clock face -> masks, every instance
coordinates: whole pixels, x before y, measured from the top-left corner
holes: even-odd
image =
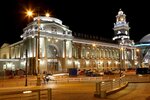
[[[119,21],[123,21],[124,19],[125,18],[121,17],[120,16]]]

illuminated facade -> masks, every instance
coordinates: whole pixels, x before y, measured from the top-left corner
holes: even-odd
[[[130,66],[140,66],[141,60],[141,56],[139,56],[140,51],[139,53],[140,48],[135,49],[134,43],[135,44],[133,40],[130,40],[129,32],[130,26],[129,28],[129,24],[130,23],[126,22],[126,16],[122,10],[120,9],[117,16],[116,17],[116,23],[114,23],[114,27],[113,29],[115,34],[114,35],[113,40],[117,42],[119,44],[120,48],[120,52],[121,56],[120,58],[121,66],[125,66],[126,63],[129,63],[130,60]],[[133,54],[134,54],[134,56],[130,56]],[[128,48],[125,47],[130,47],[130,49]]]
[[[27,64],[28,74],[33,74],[37,73],[36,55],[37,47],[36,48],[37,44],[36,40],[37,38],[37,33],[40,32],[40,50],[39,54],[40,54],[40,67],[40,73],[44,72],[42,71],[47,71],[53,73],[66,72],[68,68],[89,69],[107,70],[116,69],[120,68],[120,57],[124,57],[123,68],[127,69],[128,67],[132,67],[135,65],[132,63],[137,61],[136,56],[136,48],[132,46],[123,46],[123,49],[120,49],[120,45],[116,44],[109,43],[91,40],[80,39],[73,36],[71,31],[68,26],[63,25],[61,20],[51,17],[44,17],[40,16],[34,18],[33,22],[29,23],[23,30],[24,32],[21,36],[22,40],[16,43],[9,45],[10,44],[5,44],[1,47],[0,52],[0,70],[2,71],[5,69],[9,69],[13,70],[20,69],[25,69],[26,65],[25,65],[27,60]],[[40,25],[37,25],[37,19],[40,18]]]

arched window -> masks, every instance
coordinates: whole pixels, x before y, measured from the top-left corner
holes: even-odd
[[[81,57],[85,57],[86,56],[86,52],[85,47],[82,47],[81,50]]]
[[[58,56],[58,51],[56,47],[52,45],[49,45],[48,48],[47,53],[47,57],[50,58],[57,58]]]
[[[105,58],[105,51],[106,50],[102,49],[102,58]]]
[[[119,50],[116,50],[116,58],[118,59],[120,54],[118,53],[120,53]]]
[[[116,58],[116,53],[114,49],[112,52],[112,55],[115,60]]]
[[[107,49],[105,49],[105,58],[108,58],[109,57],[109,53]]]
[[[100,58],[100,53],[99,55],[100,51],[99,53],[99,48],[97,48],[96,54],[96,58]]]
[[[96,54],[96,52],[95,48],[90,48],[92,49],[91,52],[91,58],[95,58]]]
[[[99,49],[99,55],[100,59],[102,56],[102,51],[103,50]]]
[[[109,53],[109,57],[112,58],[113,58],[112,54],[112,50],[110,48]]]
[[[90,48],[88,46],[86,49],[86,58],[88,59],[90,56]]]
[[[74,59],[75,57],[75,48],[73,44],[72,49],[72,55]]]

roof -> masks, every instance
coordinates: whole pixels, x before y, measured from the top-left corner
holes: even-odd
[[[146,43],[150,42],[150,34],[148,34],[144,36],[139,42],[142,43]]]
[[[10,45],[11,44],[5,43],[0,47],[3,48]]]

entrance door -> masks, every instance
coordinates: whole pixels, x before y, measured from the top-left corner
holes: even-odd
[[[58,72],[58,62],[48,62],[47,67],[48,74],[49,73],[53,73],[51,74],[56,73]]]
[[[50,73],[54,73],[58,72],[58,60],[57,60],[59,56],[58,53],[58,47],[57,49],[56,45],[48,45],[48,46],[47,50],[48,48],[47,53],[47,57],[49,60],[48,64],[47,65],[47,71]]]

